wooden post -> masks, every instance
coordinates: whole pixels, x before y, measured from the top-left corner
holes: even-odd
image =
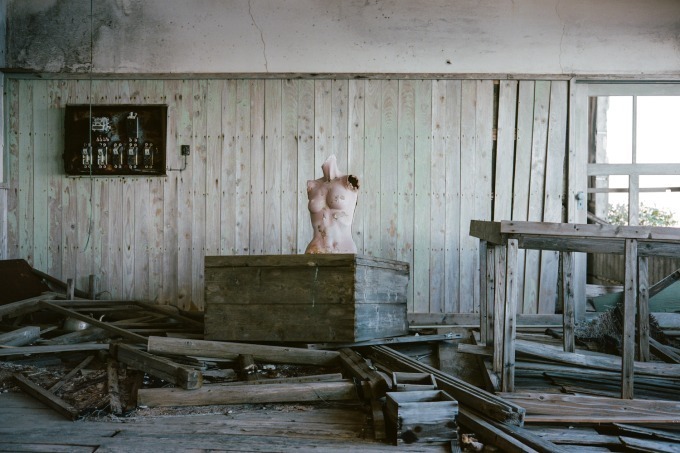
[[[563,347],[565,352],[575,352],[575,337],[574,333],[575,325],[575,308],[573,284],[573,252],[561,252],[562,264],[562,284],[563,306]]]
[[[505,315],[504,315],[506,300],[506,258],[507,250],[505,246],[495,247],[495,271],[494,312],[493,319],[494,323],[493,336],[493,346],[494,350],[493,367],[493,372],[501,372],[503,365],[503,352],[504,330]]]
[[[492,345],[494,340],[494,336],[495,296],[496,287],[495,278],[495,258],[497,247],[493,246],[488,248],[488,242],[486,251],[487,255],[486,262],[487,265],[486,272],[487,285],[486,283],[487,297],[486,303],[487,305],[487,324],[486,326],[488,338],[486,345]]]
[[[649,306],[648,262],[648,256],[642,256],[638,258],[638,303],[637,320],[638,324],[637,357],[639,361],[646,362],[650,360],[650,352],[649,348],[650,344]]]
[[[74,280],[70,278],[68,280],[67,278],[66,299],[69,300],[74,300],[75,298],[75,287]]]
[[[509,239],[507,246],[506,271],[505,294],[505,316],[503,338],[503,364],[501,386],[503,392],[514,392],[515,349],[516,326],[515,322],[517,307],[517,283],[516,276],[518,260],[518,239]]]
[[[638,252],[636,239],[626,239],[624,253],[625,270],[624,285],[624,302],[623,335],[622,370],[622,381],[621,396],[625,399],[632,399],[634,395],[633,369],[634,365],[635,341],[635,322],[637,295],[638,291],[637,278]]]
[[[94,274],[90,274],[89,277],[88,298],[92,300],[96,299],[97,289],[97,278]]]
[[[487,289],[488,281],[487,274],[488,276],[487,250],[487,241],[483,240],[479,240],[480,280],[479,282],[480,290],[480,339],[482,343],[487,344],[489,338],[487,325],[488,315],[489,317],[487,301],[488,295]]]

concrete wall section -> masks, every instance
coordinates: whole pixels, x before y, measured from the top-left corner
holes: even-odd
[[[43,72],[88,72],[92,55],[94,73],[306,73],[537,74],[680,75],[680,2],[673,0],[580,0],[560,1],[532,0],[499,1],[493,0],[426,0],[414,1],[384,0],[301,0],[281,2],[261,0],[190,1],[186,0],[128,0],[106,1],[74,0],[9,0],[8,67]]]

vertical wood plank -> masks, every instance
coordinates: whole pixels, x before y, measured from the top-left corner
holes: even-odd
[[[333,150],[332,139],[332,80],[315,80],[314,107],[314,117],[315,155],[314,176],[307,179],[315,179],[322,176],[321,166],[326,159],[331,155]]]
[[[192,275],[192,250],[193,204],[194,200],[193,193],[193,176],[196,151],[194,148],[191,155],[187,157],[187,164],[185,169],[179,172],[177,214],[178,250],[177,254],[178,264],[178,271],[177,278],[178,282],[176,306],[186,310],[190,309],[193,289],[191,281]],[[193,80],[182,80],[177,95],[177,110],[178,116],[177,137],[178,145],[190,145],[193,149],[193,127],[194,103]]]
[[[507,286],[506,274],[508,266],[506,246],[496,246],[494,249],[494,259],[495,281],[493,320],[493,344],[494,348],[493,365],[493,370],[499,373],[503,372],[505,335],[506,308]]]
[[[348,165],[348,80],[340,80],[334,79],[331,83],[331,88],[332,92],[331,97],[331,135],[332,139],[330,149],[332,154],[336,155],[338,167],[342,173],[349,174]]]
[[[298,249],[297,236],[297,228],[298,212],[306,209],[306,205],[298,205],[298,172],[297,149],[298,143],[297,134],[298,124],[297,120],[298,102],[298,81],[287,79],[282,82],[281,129],[281,149],[282,155],[281,178],[281,254],[296,254]]]
[[[192,123],[192,166],[192,185],[191,194],[192,198],[191,251],[191,299],[188,305],[190,309],[203,310],[204,288],[204,266],[206,231],[206,219],[207,201],[205,184],[207,172],[207,112],[206,108],[207,90],[207,80],[193,80],[192,85],[193,98]]]
[[[398,80],[382,80],[382,114],[380,160],[380,216],[381,226],[380,230],[381,258],[396,259],[397,251],[397,235],[398,191],[397,186],[398,162]]]
[[[477,81],[477,92],[475,130],[476,137],[475,142],[476,149],[475,164],[475,210],[474,215],[476,219],[491,220],[493,204],[492,193],[493,165],[493,155],[494,147],[493,138],[494,116],[494,84],[492,80]],[[473,260],[473,278],[476,282],[480,273],[477,250],[478,241],[472,241],[473,252],[470,256]],[[460,308],[466,312],[477,312],[479,308],[479,285],[473,285],[473,297],[471,306]]]
[[[20,81],[16,79],[9,79],[7,85],[7,120],[8,126],[7,130],[8,138],[8,180],[9,188],[7,196],[7,257],[11,259],[16,259],[20,257],[19,248],[19,218],[18,213],[20,181],[19,178],[19,149],[20,121],[19,121],[21,105],[20,104]]]
[[[380,200],[380,179],[381,171],[380,167],[381,137],[382,83],[378,80],[367,80],[366,85],[365,122],[365,176],[363,184],[364,189],[363,194],[366,215],[364,227],[364,234],[365,254],[380,257],[382,254],[380,237],[381,229],[380,215],[376,215],[381,211]]]
[[[399,189],[398,208],[398,221],[397,230],[399,247],[397,253],[397,259],[408,263],[412,279],[414,264],[413,246],[414,240],[415,201],[414,186],[415,164],[414,160],[415,134],[415,86],[417,82],[410,80],[401,80],[399,84],[399,107],[398,118],[399,126],[398,149],[399,154],[398,161],[398,185]],[[413,306],[413,283],[407,288],[407,306]]]
[[[73,274],[74,284],[79,288],[87,287],[88,276],[91,272],[92,257],[91,252],[92,218],[93,214],[93,190],[94,182],[91,177],[76,177],[74,183],[74,196],[73,201],[75,209],[72,220],[75,224],[75,236],[72,243],[74,248],[73,255],[75,263]],[[86,104],[90,102],[91,96],[91,83],[87,79],[75,82],[74,102],[81,104]]]
[[[477,254],[477,242],[470,237],[469,232],[470,221],[477,215],[476,209],[477,193],[480,189],[476,179],[482,176],[476,173],[482,168],[477,162],[477,127],[476,122],[477,100],[477,90],[478,86],[476,81],[464,80],[462,84],[461,105],[461,185],[460,232],[460,301],[459,310],[463,313],[471,313],[474,309],[474,298],[476,283],[476,268],[478,263]]]
[[[517,257],[518,243],[517,239],[509,239],[507,245],[506,277],[505,288],[505,315],[503,337],[503,368],[501,380],[502,391],[513,392],[514,388],[515,354],[516,324],[515,320],[517,311],[516,282],[514,278],[514,270],[517,266]]]
[[[249,254],[254,255],[264,254],[265,240],[265,147],[264,139],[265,133],[265,85],[264,80],[250,80],[250,129],[251,133],[250,152],[250,176],[251,192],[250,219],[250,241]]]
[[[179,211],[179,187],[181,179],[181,172],[172,170],[182,168],[185,158],[180,156],[180,148],[179,125],[182,114],[180,110],[183,100],[181,96],[181,87],[183,83],[181,80],[168,80],[163,83],[164,96],[168,104],[168,119],[166,165],[167,169],[167,177],[163,189],[163,223],[164,227],[163,252],[163,271],[164,277],[162,302],[166,304],[177,305],[179,286],[179,225],[178,221]]]
[[[545,168],[547,144],[547,130],[550,89],[550,81],[537,81],[535,85],[534,116],[532,134],[531,165],[529,192],[528,215],[528,221],[541,221],[543,217],[543,210],[545,175]],[[524,300],[524,313],[537,313],[539,292],[540,264],[540,252],[535,250],[526,250],[525,255]]]
[[[565,352],[575,352],[575,319],[573,281],[573,252],[561,252],[562,264],[562,284],[563,306],[563,348]]]
[[[447,80],[447,105],[444,122],[445,126],[446,184],[446,230],[445,277],[445,312],[459,312],[462,294],[459,293],[460,270],[460,252],[461,228],[460,218],[461,200],[461,143],[460,139],[461,117],[461,97],[462,83],[458,80]]]
[[[32,205],[33,209],[33,267],[43,271],[47,270],[48,254],[48,231],[45,227],[48,223],[48,173],[49,153],[47,132],[48,128],[48,81],[36,80],[34,84],[33,97],[33,127],[32,131],[34,139],[33,143],[34,149],[33,178],[34,184]]]
[[[546,160],[543,222],[563,222],[562,210],[563,200],[565,157],[566,152],[567,110],[567,82],[551,81]],[[557,296],[557,286],[559,262],[559,253],[552,251],[543,251],[541,257],[540,291],[538,309],[538,313],[554,314]]]
[[[513,174],[515,155],[515,141],[518,81],[505,80],[500,82],[498,116],[494,198],[493,221],[512,220]]]
[[[251,180],[251,144],[252,140],[251,129],[251,80],[238,80],[236,90],[236,147],[234,171],[234,178],[237,182],[236,189],[236,206],[234,222],[235,230],[235,254],[250,254],[250,214],[252,193]]]
[[[298,85],[298,138],[297,159],[298,215],[297,222],[298,228],[297,235],[298,253],[303,253],[313,236],[312,228],[308,206],[307,181],[315,179],[316,165],[315,159],[314,116],[314,97],[315,89],[313,80],[299,80]]]
[[[359,179],[360,187],[353,225],[353,238],[359,254],[366,254],[364,241],[366,217],[367,213],[365,196],[366,192],[364,167],[365,153],[365,94],[366,80],[350,80],[348,88],[349,109],[348,116],[348,174],[354,175]]]
[[[520,81],[519,85],[517,111],[517,138],[516,142],[513,189],[512,220],[526,221],[528,217],[529,189],[531,170],[531,149],[534,109],[535,87],[535,81]],[[524,284],[525,250],[521,248],[518,252],[518,260],[520,264],[517,270],[517,286],[519,303],[517,308],[521,312],[526,312],[524,305]]]
[[[415,147],[414,152],[415,160],[414,177],[415,199],[414,238],[413,284],[414,288],[413,312],[420,313],[425,313],[429,311],[430,289],[429,275],[430,271],[430,226],[421,219],[429,219],[430,213],[430,181],[432,141],[432,82],[427,80],[416,81],[415,104]]]
[[[236,247],[236,232],[239,227],[237,219],[238,196],[244,191],[243,180],[236,175],[242,172],[237,166],[237,157],[240,153],[237,138],[243,134],[238,126],[237,117],[237,80],[220,80],[221,122],[220,129],[222,138],[217,142],[222,144],[219,174],[220,178],[219,197],[220,206],[219,225],[219,234],[220,242],[218,255],[232,255],[237,254]]]
[[[281,117],[282,87],[281,80],[270,79],[265,81],[265,94],[264,119],[265,137],[264,144],[265,148],[264,157],[264,233],[263,254],[281,254],[281,216],[284,209],[281,205],[282,163],[281,136]]]
[[[18,230],[19,256],[27,261],[32,266],[34,262],[33,249],[34,227],[34,213],[32,204],[34,195],[34,182],[33,167],[35,163],[34,148],[33,97],[34,84],[28,80],[23,80],[19,86],[20,101],[23,105],[19,112],[18,170],[19,174],[18,179],[19,183],[18,200],[17,206],[18,210]]]
[[[638,334],[637,345],[637,354],[638,360],[645,362],[650,361],[650,351],[649,346],[650,342],[649,303],[649,281],[648,279],[649,259],[646,255],[638,258],[638,285],[637,318],[637,330]]]
[[[634,399],[634,375],[635,333],[635,321],[638,290],[638,275],[637,271],[638,257],[637,240],[633,239],[625,239],[625,254],[624,309],[622,348],[622,364],[621,397],[624,399]]]
[[[48,218],[47,229],[48,238],[47,273],[58,278],[62,279],[62,223],[61,219],[62,203],[62,187],[64,179],[62,173],[63,164],[61,157],[63,150],[63,130],[65,101],[68,95],[66,82],[62,80],[50,80],[48,89],[49,103],[47,121],[49,155],[48,160],[48,199],[47,214]]]
[[[223,178],[222,169],[222,159],[228,157],[222,152],[225,148],[222,127],[222,111],[228,107],[223,105],[223,90],[226,84],[223,80],[209,79],[207,83],[205,104],[206,128],[206,169],[205,188],[206,198],[205,221],[205,255],[220,255],[222,240],[222,227],[220,222],[222,214],[222,199],[227,198],[222,195]],[[229,202],[233,201],[233,197],[229,196]],[[229,211],[230,216],[234,211]]]
[[[485,272],[480,272],[480,309],[479,313],[480,317],[480,341],[485,344],[488,344],[489,335],[487,327],[488,320],[491,316],[489,315],[487,310],[489,305],[488,302],[488,272],[489,266],[487,262],[487,241],[483,240],[480,240],[479,248],[480,260],[480,268]]]
[[[430,228],[430,287],[429,292],[430,296],[429,313],[444,312],[446,299],[445,288],[445,272],[446,214],[446,136],[448,132],[446,127],[447,111],[449,104],[446,80],[433,80],[432,85],[432,148],[430,164],[430,214],[429,218]]]

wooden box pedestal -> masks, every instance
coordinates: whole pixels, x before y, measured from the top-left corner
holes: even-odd
[[[408,334],[406,289],[409,281],[409,263],[353,254],[305,254],[297,255],[206,256],[205,261],[205,336],[207,340],[265,342],[354,342]]]

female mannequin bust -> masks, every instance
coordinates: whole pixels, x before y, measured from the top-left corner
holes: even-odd
[[[351,228],[358,195],[359,183],[358,179],[352,175],[341,175],[338,169],[335,155],[330,155],[322,165],[323,177],[307,181],[308,203],[313,230],[313,237],[307,248],[305,253],[357,253],[356,246],[353,242]]]

